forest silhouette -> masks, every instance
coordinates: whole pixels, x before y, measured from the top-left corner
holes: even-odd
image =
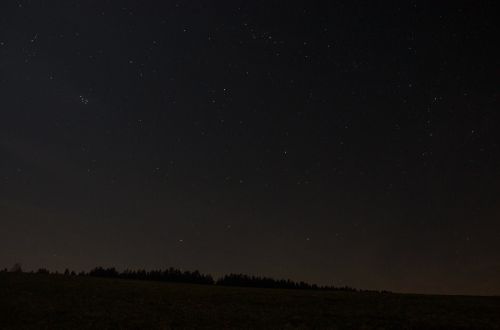
[[[100,266],[94,268],[87,272],[83,271],[77,272],[67,269],[62,274],[57,271],[52,272],[45,268],[41,268],[36,271],[32,271],[29,273],[44,274],[49,274],[69,276],[83,276],[146,281],[173,282],[209,285],[242,287],[265,288],[295,289],[310,290],[349,291],[365,291],[346,286],[339,287],[335,286],[325,286],[287,279],[275,279],[275,278],[233,273],[224,275],[217,279],[208,274],[204,274],[197,270],[192,271],[186,270],[182,270],[172,267],[164,269],[152,270],[139,269],[135,270],[127,269],[120,271],[113,267],[104,267]],[[16,264],[9,270],[5,269],[1,272],[23,272],[22,268],[20,264]]]

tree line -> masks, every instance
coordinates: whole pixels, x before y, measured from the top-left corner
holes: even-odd
[[[228,274],[230,275],[225,275],[217,280],[215,284],[225,286],[234,286],[249,287],[270,288],[296,289],[315,290],[332,290],[353,291],[357,291],[356,289],[346,286],[341,287],[329,286],[320,286],[316,284],[310,284],[302,281],[298,282],[287,279],[276,279],[268,277],[253,276],[244,274]]]
[[[132,270],[128,269],[120,271],[113,267],[96,267],[88,272],[83,271],[78,273],[67,269],[62,273],[56,272],[51,272],[45,268],[41,268],[34,272],[29,273],[44,274],[56,274],[68,276],[82,276],[112,278],[132,280],[171,282],[213,285],[264,288],[273,288],[290,289],[342,291],[361,291],[347,286],[340,287],[330,286],[321,286],[314,284],[310,284],[302,281],[298,282],[287,279],[276,279],[268,277],[253,276],[244,274],[231,274],[225,275],[216,280],[210,275],[201,273],[197,270],[193,271],[183,271],[172,267],[162,270]],[[16,264],[11,268],[10,272],[23,272],[20,264]],[[9,271],[4,268],[3,272]]]
[[[87,276],[100,277],[117,278],[135,280],[163,281],[168,282],[194,283],[197,284],[214,284],[215,282],[211,275],[203,274],[196,270],[194,271],[183,271],[173,268],[172,267],[164,270],[153,270],[149,271],[143,270],[130,270],[128,269],[120,272],[114,268],[110,268],[96,267],[89,272]]]

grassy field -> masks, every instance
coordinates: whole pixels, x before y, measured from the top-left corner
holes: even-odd
[[[299,328],[334,329],[500,329],[500,297],[435,296],[341,292],[322,292],[295,290],[238,288],[153,282],[131,281],[99,278],[1,273],[0,278],[0,329],[162,329],[181,328],[246,329],[265,328],[276,329]]]

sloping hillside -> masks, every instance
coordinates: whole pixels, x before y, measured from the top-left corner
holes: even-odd
[[[0,277],[0,329],[147,329],[192,328],[317,328],[340,329],[500,329],[500,297],[436,296],[343,292],[324,292],[300,290],[258,289],[136,281],[116,280],[100,278],[2,273]]]

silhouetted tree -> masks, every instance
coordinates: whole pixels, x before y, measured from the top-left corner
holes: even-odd
[[[100,277],[117,278],[119,274],[118,273],[116,269],[114,267],[110,268],[97,267],[92,270],[89,273],[90,276]]]
[[[39,274],[49,274],[49,271],[47,269],[43,268],[39,268],[36,273]]]
[[[22,271],[22,265],[19,263],[15,263],[11,268],[10,272],[17,273],[21,273]]]

